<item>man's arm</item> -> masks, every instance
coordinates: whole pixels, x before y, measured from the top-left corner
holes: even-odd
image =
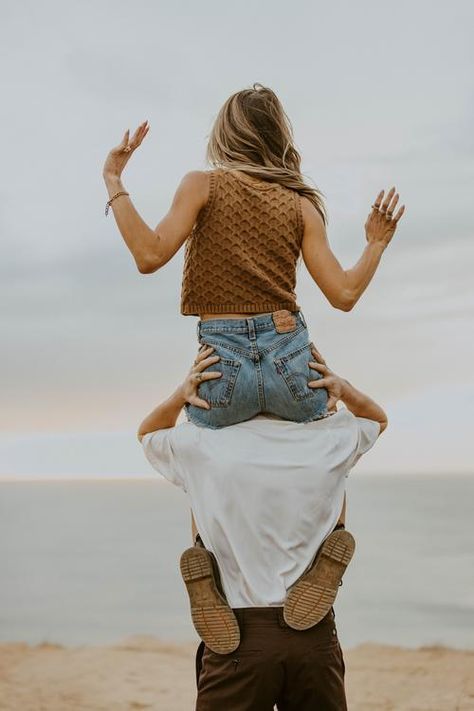
[[[170,397],[156,407],[142,422],[136,434],[140,442],[145,434],[159,430],[174,427],[182,409],[187,402],[198,407],[209,409],[209,404],[198,396],[198,386],[203,381],[222,377],[222,373],[217,371],[205,371],[208,367],[219,361],[221,357],[212,355],[214,347],[202,345],[199,350],[198,354],[185,380],[174,392]]]
[[[359,391],[346,380],[342,379],[342,390],[340,399],[353,414],[357,417],[361,417],[379,422],[380,426],[380,434],[384,431],[388,424],[388,419],[386,414],[380,405],[379,405],[367,395]]]
[[[388,424],[388,419],[386,414],[380,405],[379,405],[367,395],[358,390],[346,380],[332,372],[327,365],[324,359],[314,346],[312,346],[312,354],[316,361],[309,361],[309,366],[320,374],[322,378],[308,382],[308,386],[312,388],[326,388],[328,392],[328,410],[335,410],[337,402],[341,400],[352,413],[357,417],[361,417],[372,420],[380,424],[380,434],[384,431]]]
[[[140,442],[144,435],[162,429],[174,427],[180,413],[186,402],[182,390],[182,386],[179,386],[169,398],[160,404],[141,422],[137,435]]]

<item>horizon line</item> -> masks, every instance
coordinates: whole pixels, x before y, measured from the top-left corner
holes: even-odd
[[[54,475],[0,475],[0,483],[37,482],[100,481],[133,481],[156,480],[160,482],[171,483],[164,477],[158,473],[151,473],[149,474],[76,474]],[[460,470],[449,472],[437,470],[411,471],[395,471],[375,472],[366,470],[362,470],[353,474],[349,478],[358,477],[382,478],[389,477],[423,477],[427,476],[446,477],[469,477],[474,476],[474,471]]]

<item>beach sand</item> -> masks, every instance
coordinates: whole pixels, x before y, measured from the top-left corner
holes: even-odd
[[[194,677],[194,644],[174,645],[143,637],[134,637],[114,646],[66,648],[48,644],[34,646],[18,643],[0,645],[0,711],[129,711],[145,709],[152,711],[192,711],[195,696]],[[365,644],[345,653],[347,692],[350,711],[474,711],[474,651],[457,651],[440,647],[434,647],[411,650],[371,644]]]

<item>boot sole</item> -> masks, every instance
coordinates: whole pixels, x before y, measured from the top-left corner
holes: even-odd
[[[330,610],[336,598],[342,577],[353,555],[355,548],[355,541],[352,535],[346,530],[336,530],[331,533],[322,544],[314,562],[309,570],[305,573],[289,588],[284,605],[283,615],[286,623],[295,630],[305,630],[320,622]]]
[[[240,630],[236,616],[218,589],[213,565],[212,554],[203,547],[195,546],[184,551],[180,559],[180,570],[187,589],[190,602],[192,620],[197,633],[200,637],[211,650],[220,654],[226,654],[234,651],[240,645]]]

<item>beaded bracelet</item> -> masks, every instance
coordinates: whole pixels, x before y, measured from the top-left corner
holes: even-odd
[[[118,197],[122,195],[129,195],[129,193],[125,191],[120,191],[113,195],[111,199],[106,203],[105,212],[105,216],[109,215],[108,214],[109,208],[113,200]]]

